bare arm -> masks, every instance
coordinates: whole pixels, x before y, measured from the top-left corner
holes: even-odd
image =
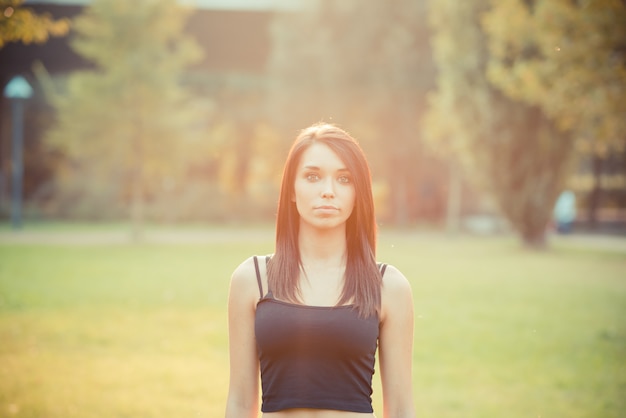
[[[255,273],[252,259],[250,258],[242,263],[235,271],[231,278],[228,303],[230,374],[229,388],[225,418],[257,418],[259,409],[258,401],[259,379],[259,369],[254,330],[255,307],[259,296]]]
[[[383,390],[383,418],[415,418],[412,384],[413,332],[414,321],[412,293],[410,285],[405,277],[394,266],[388,266],[383,279],[381,327],[379,342],[379,356],[382,386]]]

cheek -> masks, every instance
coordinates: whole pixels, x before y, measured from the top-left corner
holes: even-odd
[[[292,202],[296,202],[299,200],[303,200],[301,199],[306,198],[307,193],[306,184],[301,184],[303,183],[296,180],[295,184],[294,185],[291,196],[291,200]]]
[[[293,202],[297,202],[297,197],[299,196],[300,192],[297,182],[297,180],[294,184],[294,185],[291,192],[291,201]]]
[[[351,207],[354,208],[356,201],[356,193],[354,187],[352,187],[347,196],[348,202],[349,202]]]
[[[291,193],[291,201],[293,202],[297,202],[298,198],[302,195],[302,188],[300,182],[296,178],[293,183],[293,185]]]

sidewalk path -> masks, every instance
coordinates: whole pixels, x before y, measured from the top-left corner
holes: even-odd
[[[212,228],[208,227],[190,228],[169,228],[147,229],[141,244],[204,244],[250,242],[274,242],[274,230],[269,227],[220,227]],[[43,229],[15,231],[4,229],[0,230],[0,245],[31,245],[35,244],[54,245],[122,245],[133,244],[130,231],[122,228],[113,229],[85,229],[73,230]],[[626,236],[621,236],[582,234],[561,235],[551,234],[548,238],[548,243],[561,247],[588,249],[595,249],[626,254]],[[443,233],[421,233],[416,231],[415,240],[436,238],[444,241],[449,238]],[[380,232],[386,235],[394,235],[393,231]],[[408,236],[412,235],[404,231],[401,235]],[[466,238],[471,238],[470,234]]]
[[[583,248],[590,248],[614,252],[626,254],[626,236],[606,235],[584,234],[573,234],[569,235],[553,235],[549,237],[549,241],[558,245],[562,245],[570,247]]]
[[[113,229],[111,230],[83,230],[75,231],[41,230],[29,231],[31,230],[15,231],[0,230],[0,245],[20,244],[25,245],[39,244],[48,245],[125,245],[134,243],[130,231],[121,229]],[[140,243],[145,244],[200,244],[242,242],[255,242],[272,241],[275,233],[270,229],[250,228],[220,228],[212,229],[208,228],[190,229],[177,229],[147,230]]]

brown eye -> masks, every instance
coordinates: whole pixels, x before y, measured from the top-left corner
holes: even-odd
[[[309,173],[305,176],[308,181],[314,182],[319,180],[320,178],[320,176],[316,173]]]
[[[345,175],[338,177],[338,182],[344,184],[349,184],[351,181],[350,177],[346,175]]]

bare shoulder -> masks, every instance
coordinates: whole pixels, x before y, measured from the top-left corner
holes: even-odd
[[[382,301],[382,319],[383,321],[390,316],[403,315],[412,312],[413,299],[412,296],[412,289],[409,281],[399,269],[392,265],[388,265],[383,276],[381,297]]]
[[[231,294],[236,293],[241,297],[243,296],[252,297],[256,296],[258,299],[258,286],[256,278],[256,271],[254,261],[254,256],[251,256],[238,265],[232,274],[230,282]]]
[[[245,260],[240,264],[236,267],[232,274],[231,280],[235,281],[248,280],[252,277],[254,279],[256,275],[254,263],[254,256],[251,256]]]
[[[387,265],[382,281],[383,283],[383,296],[387,295],[390,296],[397,295],[398,293],[402,293],[411,292],[411,287],[409,282],[402,272],[393,265]]]

